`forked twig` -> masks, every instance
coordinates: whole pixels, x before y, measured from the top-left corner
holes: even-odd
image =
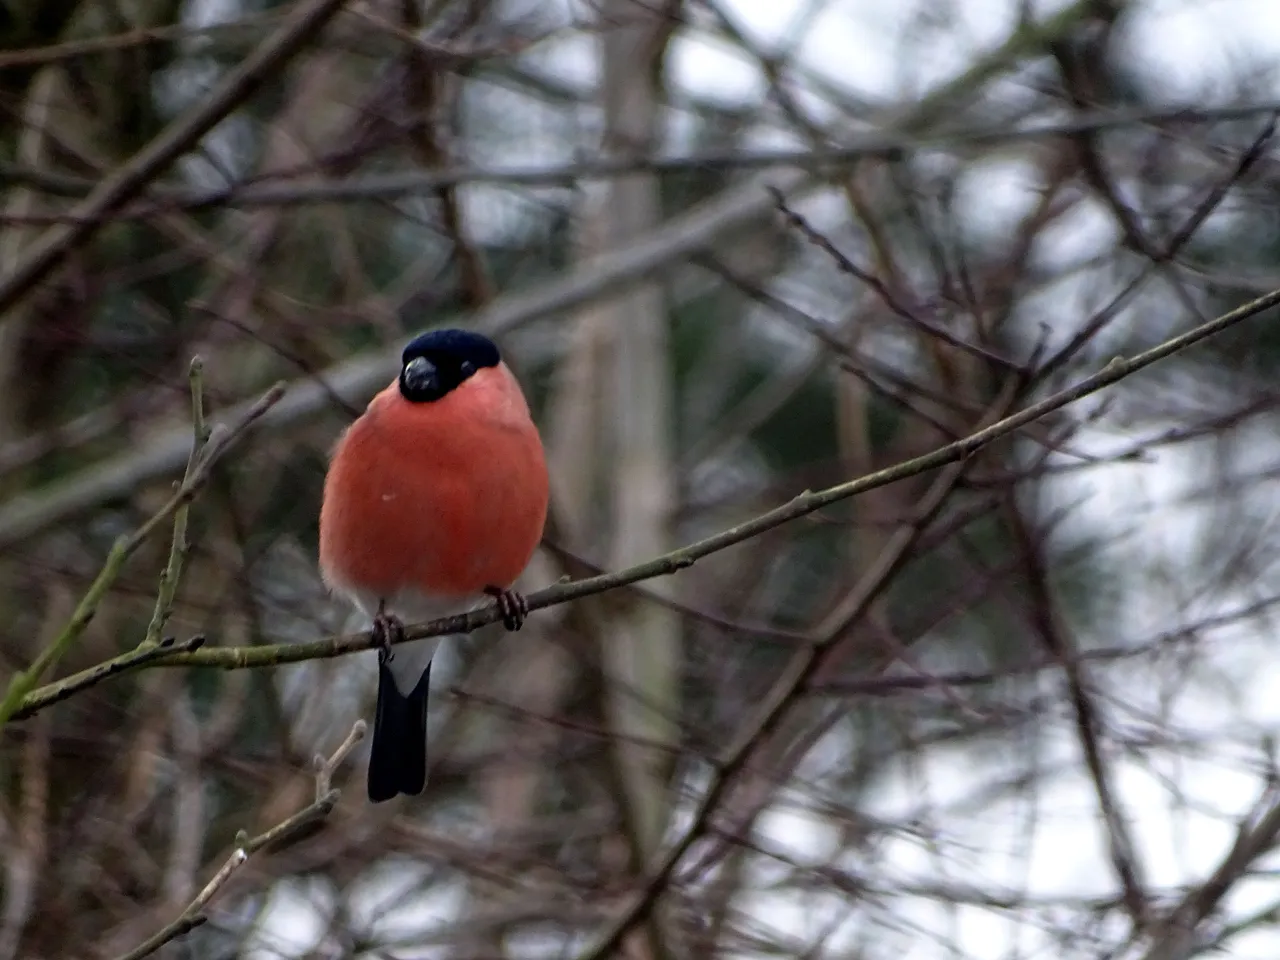
[[[122,956],[117,960],[139,960],[152,954],[168,943],[184,935],[207,921],[206,906],[238,869],[255,853],[268,846],[278,847],[299,838],[328,816],[336,805],[341,792],[331,787],[332,775],[367,732],[364,720],[358,720],[349,734],[329,758],[316,756],[316,797],[311,804],[261,834],[251,838],[242,830],[236,835],[235,849],[198,894],[176,918],[137,947]]]

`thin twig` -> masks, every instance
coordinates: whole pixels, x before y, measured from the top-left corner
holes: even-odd
[[[193,499],[208,480],[216,463],[284,394],[283,384],[276,384],[232,426],[210,436],[191,473],[174,494],[161,508],[131,534],[117,539],[102,568],[75,610],[69,622],[29,668],[13,676],[0,709],[0,730],[13,714],[26,706],[26,699],[44,674],[55,666],[81,635],[97,611],[98,606],[114,584],[129,559],[170,516]],[[94,668],[107,670],[108,674],[120,672],[119,661],[136,657],[136,650]],[[133,659],[133,665],[152,661]]]
[[[197,26],[186,24],[140,28],[110,35],[67,41],[48,46],[4,50],[0,55],[0,71],[36,66],[95,55],[107,54],[140,46],[174,41],[211,40],[219,37],[258,34],[282,16],[278,10],[272,10],[265,13],[247,15],[234,21]]]
[[[1047,563],[1022,511],[1016,503],[1009,502],[1006,511],[1008,525],[1020,549],[1028,595],[1027,618],[1051,657],[1058,661],[1064,674],[1075,728],[1106,832],[1108,852],[1120,884],[1124,903],[1136,930],[1145,928],[1149,904],[1143,865],[1116,788],[1112,770],[1105,761],[1102,740],[1105,731],[1102,714],[1089,689],[1088,672],[1079,660],[1079,652],[1063,621],[1063,615],[1051,584]]]
[[[184,565],[190,546],[186,536],[190,503],[183,503],[174,512],[173,533],[168,561],[162,573],[152,618],[143,642],[144,646],[152,646],[159,642],[163,630],[169,619]],[[211,433],[205,419],[203,389],[203,363],[199,356],[192,359],[189,369],[189,378],[192,406],[193,443],[182,483],[189,482],[197,469]]]
[[[199,108],[174,120],[131,159],[99,183],[72,212],[73,222],[49,229],[8,275],[0,279],[0,315],[6,314],[15,303],[63,260],[72,249],[86,241],[107,216],[144,191],[148,184],[225,117],[250,97],[271,75],[283,67],[340,8],[347,0],[306,0],[202,101]]]
[[[677,156],[647,156],[585,160],[564,164],[493,167],[480,165],[409,173],[371,176],[338,182],[244,183],[204,190],[160,184],[149,191],[147,202],[114,212],[113,219],[147,219],[164,212],[219,207],[285,206],[394,200],[408,195],[426,195],[447,187],[479,183],[513,186],[571,186],[581,181],[609,179],[638,172],[670,173],[688,171],[800,168],[809,169],[845,165],[861,159],[898,157],[918,152],[1040,140],[1142,124],[1226,122],[1275,113],[1280,103],[1272,101],[1219,108],[1173,107],[1154,110],[1102,111],[1084,114],[1067,121],[1011,129],[1006,122],[928,136],[893,133],[863,136],[844,146],[821,148],[704,151]],[[61,194],[88,193],[95,181],[0,162],[0,177]],[[83,223],[87,215],[74,211],[64,214],[40,214],[14,223]]]
[[[202,635],[196,635],[181,642],[172,637],[165,637],[152,646],[140,646],[121,656],[97,665],[40,688],[37,694],[48,690],[48,698],[42,701],[41,708],[60,702],[111,677],[124,673],[170,654],[191,652],[203,646],[206,638]],[[20,720],[29,716],[35,711],[28,708],[25,704],[16,710],[9,719]]]
[[[313,762],[316,773],[316,787],[315,798],[317,802],[322,801],[330,792],[333,774],[365,735],[368,727],[363,720],[357,720],[349,734],[332,755],[327,760],[321,753],[315,756]]]
[[[578,960],[603,960],[612,956],[628,932],[648,915],[679,862],[707,828],[735,776],[747,765],[757,747],[777,730],[792,706],[848,630],[867,610],[911,555],[911,550],[923,531],[949,499],[964,467],[963,460],[950,461],[921,498],[915,523],[899,528],[845,600],[823,621],[821,635],[812,646],[797,650],[757,711],[746,721],[726,753],[718,759],[711,781],[681,835],[651,871],[641,892],[621,911],[607,929],[592,945],[578,955]],[[996,419],[1014,400],[1019,378],[1011,377],[1003,396],[997,399],[985,419]]]
[[[308,831],[318,822],[327,817],[337,803],[341,791],[330,788],[332,774],[366,733],[366,723],[358,719],[347,737],[328,760],[318,756],[316,775],[316,798],[314,802],[263,833],[251,838],[241,830],[236,836],[236,847],[216,873],[178,917],[134,949],[121,956],[118,960],[140,960],[206,922],[205,907],[238,869],[255,853],[269,846],[278,847]]]
[[[892,313],[936,339],[987,362],[995,369],[1018,370],[1017,364],[977,343],[971,343],[931,320],[902,301],[886,283],[869,271],[856,264],[851,257],[843,253],[829,237],[815,227],[802,215],[792,207],[780,193],[774,192],[773,197],[776,208],[786,221],[808,242],[825,254],[835,265],[839,271],[857,280],[872,290]]]

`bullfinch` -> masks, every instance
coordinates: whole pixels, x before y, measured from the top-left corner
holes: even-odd
[[[491,596],[497,600],[507,630],[519,630],[528,611],[526,600],[511,588],[532,557],[544,530],[549,488],[544,449],[521,388],[491,339],[470,331],[443,328],[420,335],[403,348],[399,375],[344,432],[334,448],[325,481],[319,524],[319,559],[322,576],[329,588],[351,600],[371,621],[379,646],[378,694],[367,786],[372,803],[423,792],[426,780],[427,698],[431,661],[441,637],[399,643],[406,621],[419,622],[473,610]]]

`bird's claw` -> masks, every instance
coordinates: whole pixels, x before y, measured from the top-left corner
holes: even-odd
[[[397,617],[380,609],[373,620],[372,627],[373,638],[379,650],[379,663],[386,663],[393,659],[394,655],[392,649],[393,645],[404,639],[404,623]]]
[[[509,631],[518,631],[522,626],[529,613],[528,603],[525,597],[517,591],[490,586],[483,589],[486,594],[495,598],[500,611],[503,625]]]

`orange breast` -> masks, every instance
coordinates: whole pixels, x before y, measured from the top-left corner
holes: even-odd
[[[452,393],[434,403],[412,404],[402,398],[394,384],[382,392],[338,442],[326,480],[320,520],[320,562],[327,579],[335,585],[360,587],[388,597],[408,587],[442,597],[474,596],[487,586],[509,587],[525,569],[542,535],[548,500],[548,479],[542,444],[514,379],[504,366],[482,370]]]

